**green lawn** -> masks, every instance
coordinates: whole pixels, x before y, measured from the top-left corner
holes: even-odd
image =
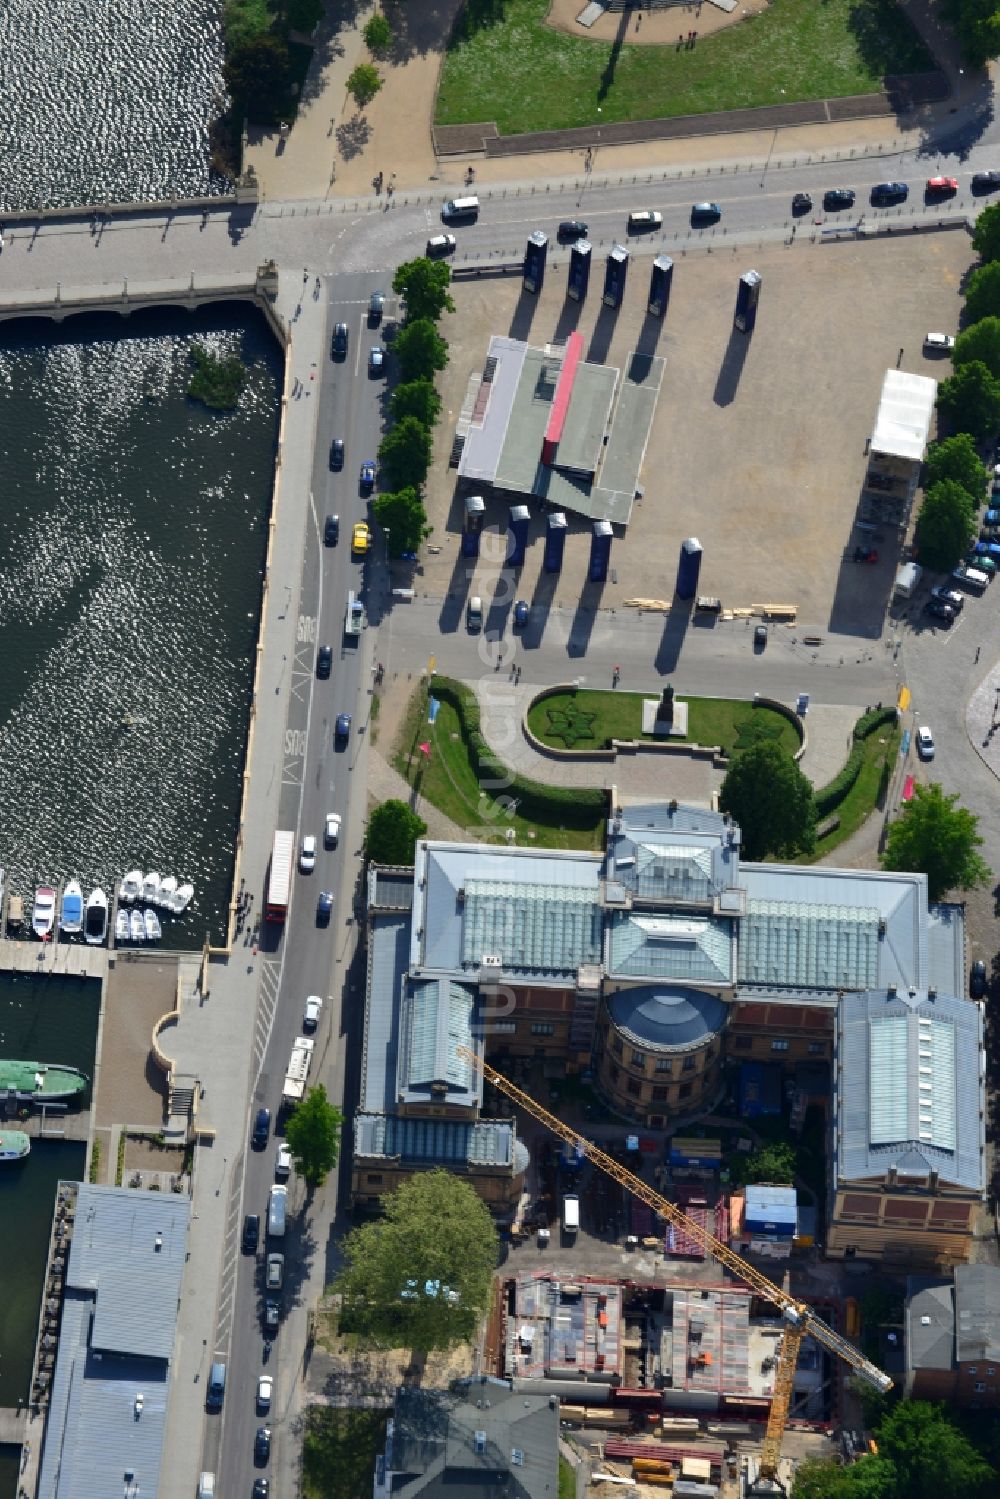
[[[839,827],[825,837],[818,840],[813,854],[799,856],[790,862],[802,864],[814,863],[827,856],[861,827],[874,810],[878,802],[884,779],[887,783],[898,753],[900,737],[899,726],[887,726],[872,733],[863,742],[863,763],[855,784],[844,800],[832,815],[840,819]]]
[[[766,12],[699,42],[694,50],[603,43],[562,33],[543,25],[549,0],[469,0],[443,64],[437,104],[437,125],[495,121],[501,134],[689,114],[875,92],[885,74],[929,71],[934,63],[893,0],[775,0]]]
[[[575,1499],[576,1491],[576,1483],[575,1470],[568,1460],[560,1454],[559,1463],[558,1499]]]
[[[611,739],[638,740],[649,737],[642,734],[642,701],[648,694],[585,690],[557,694],[543,699],[528,710],[528,726],[540,741],[553,747],[583,749],[603,746]],[[773,738],[792,754],[799,748],[799,740],[792,722],[767,707],[753,708],[749,701],[683,697],[688,706],[688,735],[682,742],[709,746],[718,745],[730,753],[737,747],[747,748],[754,735]]]
[[[371,1492],[377,1454],[385,1448],[386,1412],[370,1410],[343,1410],[311,1406],[307,1414],[303,1450],[303,1499],[356,1499]]]
[[[513,827],[518,845],[543,847],[599,849],[603,844],[604,815],[596,816],[592,825],[583,828],[560,825],[558,805],[553,805],[553,821],[527,820],[519,816],[489,815],[496,809],[491,798],[482,793],[461,734],[458,715],[449,702],[442,701],[433,727],[427,721],[427,690],[421,687],[414,693],[393,759],[394,766],[423,797],[481,842],[504,842],[504,828]],[[418,748],[420,743],[430,743],[430,757],[423,755]]]

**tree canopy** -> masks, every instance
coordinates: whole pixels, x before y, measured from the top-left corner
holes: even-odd
[[[430,379],[421,378],[397,386],[393,392],[390,403],[390,412],[394,421],[398,421],[407,416],[413,416],[427,428],[433,427],[439,418],[441,407],[441,398]]]
[[[429,318],[418,318],[409,322],[399,333],[394,342],[394,351],[400,365],[403,381],[407,382],[422,378],[432,378],[435,372],[444,369],[448,361],[448,345]]]
[[[285,0],[285,14],[289,27],[307,35],[311,33],[323,17],[325,10],[324,0]]]
[[[939,783],[915,786],[913,797],[900,817],[890,825],[882,861],[883,869],[922,872],[928,876],[928,894],[931,901],[939,901],[948,891],[970,889],[984,884],[990,877],[990,869],[978,852],[984,841],[979,834],[979,820],[971,811],[958,805],[958,793],[946,795]]]
[[[426,511],[418,491],[412,487],[406,487],[396,492],[382,493],[374,502],[373,511],[377,522],[386,533],[387,546],[390,556],[395,557],[415,552],[428,532]]]
[[[970,496],[976,507],[981,503],[989,477],[988,471],[979,458],[974,441],[966,431],[933,443],[928,449],[925,462],[925,487],[929,488],[941,480],[952,480],[960,484]]]
[[[277,119],[288,102],[291,82],[291,62],[287,44],[276,36],[266,34],[256,36],[230,50],[223,69],[226,84],[238,109],[250,119],[263,123],[270,123]]]
[[[942,10],[954,26],[965,60],[974,67],[980,67],[1000,54],[1000,12],[996,0],[945,0]]]
[[[953,352],[953,362],[956,372],[964,365],[974,362],[980,362],[986,365],[994,379],[1000,378],[1000,317],[986,316],[958,333]]]
[[[376,806],[369,818],[365,838],[365,849],[369,858],[381,864],[413,866],[416,841],[426,833],[427,825],[403,800],[391,799]]]
[[[792,1499],[939,1499],[941,1493],[959,1495],[964,1499],[985,1499],[996,1492],[998,1475],[949,1417],[944,1408],[921,1401],[900,1400],[883,1414],[875,1430],[878,1455],[866,1455],[853,1464],[842,1466],[833,1461],[811,1458],[797,1466]]]
[[[329,1101],[324,1087],[320,1085],[308,1090],[303,1100],[289,1117],[285,1127],[285,1138],[291,1151],[296,1168],[311,1190],[321,1185],[339,1160],[340,1137],[343,1120],[341,1112]]]
[[[975,323],[986,317],[995,317],[1000,315],[1000,261],[991,261],[978,267],[970,276],[965,290],[966,304],[966,314],[968,322]]]
[[[736,755],[724,779],[720,793],[720,808],[732,815],[741,828],[743,853],[749,860],[761,860],[769,854],[790,854],[811,849],[814,845],[816,812],[812,786],[789,754],[777,742],[765,740]]]
[[[381,1347],[404,1346],[422,1353],[471,1340],[489,1300],[493,1269],[497,1262],[498,1240],[488,1209],[468,1182],[442,1169],[416,1174],[383,1199],[384,1218],[350,1230],[343,1243],[343,1266],[332,1287],[342,1297],[344,1322],[363,1337]]]
[[[347,80],[347,90],[360,108],[364,108],[375,96],[381,88],[383,80],[376,67],[370,63],[359,63],[353,70]]]
[[[977,441],[981,442],[991,438],[1000,430],[1000,384],[983,361],[965,363],[939,385],[937,403],[940,411],[957,431],[969,433]]]
[[[376,13],[368,20],[363,29],[363,36],[366,45],[373,54],[380,55],[387,50],[392,40],[392,28],[387,18],[382,13]]]
[[[969,492],[954,479],[943,479],[932,485],[927,491],[917,519],[915,537],[919,559],[922,565],[937,571],[950,571],[965,553],[974,534],[975,509]]]
[[[746,1155],[734,1154],[729,1156],[730,1180],[737,1185],[752,1183],[765,1183],[779,1185],[788,1185],[792,1183],[795,1175],[796,1156],[794,1147],[786,1141],[763,1142],[752,1152]]]
[[[411,488],[419,491],[426,477],[431,457],[431,436],[429,430],[415,416],[406,416],[394,423],[380,443],[378,456],[385,481],[395,489]]]
[[[451,279],[451,268],[443,261],[419,257],[399,265],[393,279],[393,290],[405,299],[408,322],[424,319],[437,321],[445,310],[454,312],[454,303],[448,290]]]

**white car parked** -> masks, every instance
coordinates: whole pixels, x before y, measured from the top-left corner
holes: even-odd
[[[916,743],[918,755],[922,760],[930,760],[934,758],[935,752],[935,746],[931,730],[927,726],[923,725],[916,730]]]
[[[262,1374],[257,1380],[256,1397],[257,1410],[261,1414],[266,1414],[270,1409],[273,1392],[273,1380],[271,1376]]]
[[[315,1030],[319,1023],[324,1002],[320,996],[312,995],[307,997],[304,1008],[303,1025],[304,1030]]]
[[[337,847],[341,825],[341,814],[331,813],[326,816],[325,822],[324,837],[325,842],[328,847]]]
[[[953,350],[955,343],[955,338],[942,332],[929,332],[925,335],[924,344],[925,353],[944,353]]]
[[[314,870],[316,861],[317,843],[315,835],[306,835],[302,840],[299,861],[300,872],[310,873]]]
[[[280,1181],[288,1178],[292,1169],[292,1153],[287,1143],[281,1142],[278,1148],[275,1164],[275,1177]]]

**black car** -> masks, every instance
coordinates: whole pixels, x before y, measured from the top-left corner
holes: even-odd
[[[941,599],[930,598],[925,605],[925,613],[937,619],[948,629],[954,621],[956,611],[952,607]]]
[[[983,171],[972,174],[971,183],[971,190],[975,193],[988,193],[1000,190],[1000,171]]]
[[[339,540],[340,528],[339,515],[330,515],[325,518],[324,533],[324,541],[326,545],[336,545]]]
[[[970,973],[969,993],[971,998],[976,999],[982,998],[986,995],[988,986],[986,965],[983,960],[978,960],[973,963]]]
[[[269,1459],[271,1447],[271,1428],[265,1425],[257,1428],[254,1444],[254,1462],[260,1465],[265,1465]]]
[[[842,188],[826,190],[823,200],[824,208],[828,211],[835,211],[852,207],[854,204],[856,195],[854,190]]]
[[[332,668],[332,649],[328,644],[320,647],[317,653],[316,670],[317,678],[325,679],[330,677]]]
[[[793,195],[792,202],[792,211],[793,215],[799,215],[809,212],[813,206],[813,201],[810,194],[803,192],[798,192]]]
[[[874,206],[895,204],[906,200],[908,196],[908,187],[905,183],[890,181],[876,184],[871,188],[870,201]]]
[[[585,239],[588,232],[588,224],[581,220],[566,220],[560,222],[557,231],[557,239],[561,242],[574,242],[579,239]]]
[[[331,470],[338,471],[342,469],[344,465],[345,447],[344,440],[340,438],[334,438],[331,443],[329,459],[329,466]]]
[[[271,1118],[271,1111],[265,1107],[260,1107],[256,1114],[252,1132],[251,1141],[254,1150],[262,1150],[267,1144],[270,1132]]]
[[[259,1243],[260,1217],[256,1214],[246,1214],[244,1219],[242,1235],[242,1246],[245,1253],[255,1253]]]
[[[370,327],[378,326],[382,319],[384,310],[385,296],[381,291],[374,291],[370,297],[368,307],[368,322]]]
[[[345,359],[348,351],[348,328],[346,323],[338,322],[335,327],[331,345],[332,356],[336,359]]]
[[[264,1304],[263,1313],[263,1323],[265,1334],[273,1336],[277,1332],[280,1321],[280,1307],[278,1302],[272,1299],[267,1299]]]
[[[265,1477],[255,1479],[252,1490],[252,1499],[270,1499],[270,1484],[269,1479]]]
[[[342,713],[337,716],[335,727],[335,743],[338,745],[346,745],[350,736],[352,719],[350,714]]]
[[[762,651],[766,648],[768,635],[767,629],[766,625],[760,624],[755,627],[754,631],[753,642],[755,651]]]

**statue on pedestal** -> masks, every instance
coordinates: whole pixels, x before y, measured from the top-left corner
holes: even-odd
[[[674,716],[673,702],[674,696],[674,688],[668,684],[662,691],[660,704],[657,714],[657,723],[672,724]]]

